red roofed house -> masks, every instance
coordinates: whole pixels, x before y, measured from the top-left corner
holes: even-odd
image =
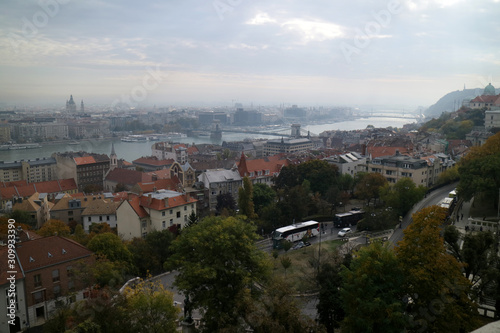
[[[264,183],[268,185],[272,185],[272,181],[273,177],[277,177],[284,166],[289,166],[289,161],[281,154],[270,156],[260,159],[247,160],[243,152],[241,155],[240,161],[236,163],[239,173],[242,178],[246,176],[251,180],[253,184],[258,183]]]
[[[86,190],[92,192],[95,190],[103,189],[103,178],[110,168],[110,158],[105,154],[100,154],[81,152],[66,152],[64,153],[55,153],[51,156],[57,160],[57,174],[59,178],[74,178],[78,186],[79,191],[84,191]]]
[[[155,192],[162,189],[177,191],[182,191],[182,185],[177,177],[173,177],[168,179],[160,179],[153,181],[148,182],[138,183],[131,189],[131,192],[141,195],[145,193]]]
[[[144,237],[150,232],[156,230],[160,231],[174,227],[180,229],[184,227],[188,220],[189,215],[193,212],[196,212],[196,206],[197,200],[193,199],[190,195],[169,190],[159,190],[153,193],[144,194],[140,196],[131,195],[129,199],[122,202],[118,208],[116,213],[117,217],[117,233],[125,240],[129,240],[135,237]]]
[[[74,179],[62,179],[60,180],[56,180],[34,183],[26,183],[24,184],[20,182],[0,183],[0,208],[5,208],[7,203],[19,198],[26,199],[33,195],[35,193],[46,193],[49,200],[53,199],[58,193],[65,193],[72,194],[77,193],[78,190]]]
[[[56,308],[56,300],[61,301],[67,300],[74,302],[83,299],[83,289],[86,287],[81,280],[75,278],[74,271],[81,259],[91,263],[92,257],[92,252],[83,246],[69,239],[58,236],[51,236],[17,243],[15,248],[17,259],[16,266],[16,285],[20,285],[17,281],[22,281],[22,285],[16,290],[21,327],[36,326],[44,323]],[[23,309],[27,307],[27,316]],[[3,277],[4,268],[0,272]],[[1,330],[1,332],[8,332],[8,330]],[[1,298],[5,297],[3,292]],[[4,265],[2,260],[0,265]]]
[[[140,171],[126,169],[116,168],[110,171],[109,171],[104,180],[104,190],[107,191],[114,192],[117,185],[122,183],[126,188],[128,190],[138,183],[145,182],[150,182],[154,179],[151,175]]]
[[[147,172],[164,169],[169,168],[175,161],[172,159],[165,160],[161,160],[154,156],[150,157],[142,157],[133,161],[132,163],[137,167],[141,167],[145,172]]]
[[[31,216],[32,222],[36,228],[40,228],[44,223],[50,219],[50,211],[54,204],[48,201],[46,193],[38,194],[40,193],[36,192],[27,199],[20,199],[13,205],[12,210],[18,210],[28,212]]]

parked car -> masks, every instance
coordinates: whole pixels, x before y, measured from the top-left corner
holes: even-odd
[[[351,233],[351,228],[345,228],[341,229],[338,233],[339,238],[340,237],[344,237],[349,233]]]
[[[292,250],[294,250],[309,246],[312,244],[308,242],[299,241],[301,242],[299,242],[292,247]]]

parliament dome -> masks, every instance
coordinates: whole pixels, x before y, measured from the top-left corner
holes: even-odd
[[[484,95],[496,95],[495,87],[489,83],[485,88],[483,94]]]

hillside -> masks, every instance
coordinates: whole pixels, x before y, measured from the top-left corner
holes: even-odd
[[[438,117],[444,112],[449,112],[456,111],[462,104],[463,100],[467,99],[468,100],[472,99],[482,94],[483,90],[484,89],[476,88],[474,89],[467,89],[454,91],[447,94],[442,97],[434,104],[429,107],[424,113],[428,117]]]

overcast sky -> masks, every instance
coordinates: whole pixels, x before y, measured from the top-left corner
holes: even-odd
[[[0,102],[4,104],[64,103],[71,93],[78,104],[82,98],[88,104],[114,104],[118,103],[165,106],[184,104],[231,105],[236,102],[258,105],[280,104],[319,105],[387,105],[428,106],[450,91],[484,86],[490,82],[500,88],[500,0],[373,1],[365,0],[337,1],[273,0],[172,0],[154,1],[120,0],[0,0]]]

